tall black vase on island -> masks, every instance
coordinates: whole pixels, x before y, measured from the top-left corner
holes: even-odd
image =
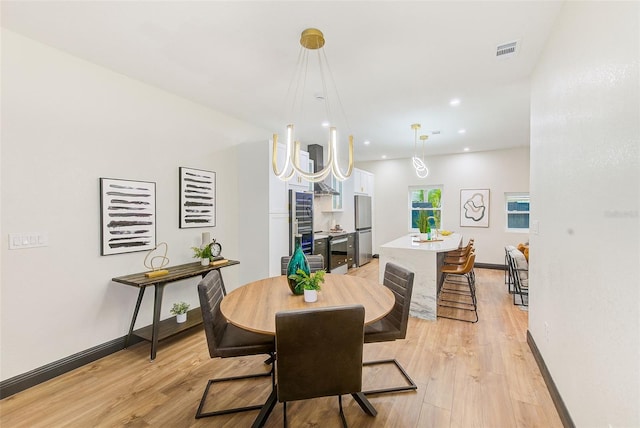
[[[290,279],[289,276],[297,273],[298,269],[303,270],[308,276],[310,273],[310,267],[301,246],[302,236],[298,233],[295,237],[295,248],[293,254],[292,254],[287,267],[287,276],[288,284],[293,294],[298,295],[304,294],[304,290],[297,283],[294,279]]]

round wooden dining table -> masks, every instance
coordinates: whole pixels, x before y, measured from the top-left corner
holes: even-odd
[[[223,299],[220,305],[220,309],[223,315],[228,321],[236,326],[249,331],[265,334],[275,335],[275,313],[282,311],[360,304],[365,307],[365,325],[378,321],[391,311],[395,302],[395,298],[391,290],[383,285],[350,275],[326,274],[316,302],[310,303],[305,302],[303,295],[294,295],[288,286],[286,276],[271,277],[252,282],[238,288],[227,294]]]

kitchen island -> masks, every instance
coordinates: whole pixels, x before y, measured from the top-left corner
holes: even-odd
[[[406,235],[384,244],[380,246],[379,255],[380,259],[379,268],[379,274],[380,282],[383,282],[386,263],[391,262],[399,265],[415,273],[409,315],[429,320],[436,320],[437,314],[437,289],[445,252],[458,248],[462,240],[462,235],[454,233],[448,236],[440,236],[437,240],[426,242],[419,242],[419,237],[415,234]]]

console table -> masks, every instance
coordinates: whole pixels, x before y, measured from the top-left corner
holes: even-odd
[[[181,324],[176,323],[174,319],[160,320],[160,315],[164,288],[167,284],[177,281],[201,275],[203,278],[209,271],[239,264],[239,261],[229,260],[225,263],[214,266],[202,266],[200,262],[191,263],[165,268],[169,273],[162,276],[151,278],[146,277],[144,272],[112,278],[112,281],[140,288],[128,334],[125,341],[125,348],[128,346],[131,336],[134,335],[151,342],[150,360],[153,361],[156,357],[157,345],[158,341],[174,335],[202,323],[201,310],[197,308],[189,311],[188,321]],[[154,299],[153,320],[152,325],[133,331],[145,291],[148,286],[154,286]]]

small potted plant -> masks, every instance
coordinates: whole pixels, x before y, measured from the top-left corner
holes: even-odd
[[[320,270],[308,275],[302,269],[298,269],[296,273],[289,276],[289,278],[294,280],[304,289],[304,298],[305,302],[313,302],[317,301],[317,291],[321,290],[321,285],[319,285],[325,281],[324,277],[326,272],[324,270]]]
[[[176,315],[176,319],[177,323],[181,323],[186,322],[187,316],[187,312],[190,306],[188,303],[184,302],[180,302],[178,303],[174,303],[170,311],[171,315]]]
[[[425,211],[420,211],[418,216],[417,223],[419,229],[420,235],[420,241],[426,241],[430,240],[430,230],[429,217]]]
[[[202,247],[192,247],[194,254],[194,258],[200,259],[202,267],[209,265],[212,255],[211,248],[211,244],[208,244]]]

